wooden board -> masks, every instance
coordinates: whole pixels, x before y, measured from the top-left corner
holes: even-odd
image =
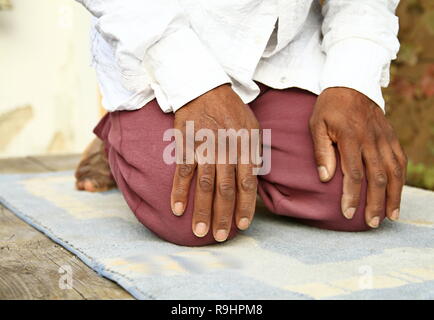
[[[100,276],[82,262],[75,256],[26,223],[21,220],[0,204],[0,299],[127,299],[134,299],[131,295],[115,283]],[[69,170],[73,170],[79,159],[79,155],[63,155],[61,156],[52,156],[0,159],[0,173],[24,173]],[[65,274],[64,269],[71,271],[72,289],[64,285]]]

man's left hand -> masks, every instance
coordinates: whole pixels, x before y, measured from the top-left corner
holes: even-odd
[[[387,217],[392,220],[398,219],[402,189],[405,181],[407,158],[391,126],[388,122],[382,110],[369,98],[355,90],[341,87],[325,89],[319,96],[310,120],[310,127],[314,144],[314,149],[320,180],[325,183],[332,178],[336,169],[336,160],[334,147],[335,143],[339,151],[343,176],[343,192],[341,202],[342,213],[346,218],[351,219],[360,203],[361,185],[366,172],[367,186],[367,200],[365,214],[366,223],[373,228],[378,227],[382,213],[386,210]]]

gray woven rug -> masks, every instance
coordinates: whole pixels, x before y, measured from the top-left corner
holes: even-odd
[[[400,222],[393,223],[386,221],[379,230],[361,233],[350,233],[326,231],[305,226],[283,217],[274,216],[260,209],[251,228],[233,240],[223,244],[197,248],[181,247],[164,242],[145,229],[129,210],[117,190],[96,194],[75,191],[72,172],[18,175],[0,175],[0,201],[18,216],[76,255],[100,274],[115,281],[139,299],[383,299],[389,298],[404,299],[434,299],[434,193],[409,187],[405,188]]]

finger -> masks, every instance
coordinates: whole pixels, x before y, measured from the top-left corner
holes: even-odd
[[[336,158],[333,143],[328,134],[326,124],[321,121],[311,121],[310,124],[311,135],[313,140],[314,150],[314,155],[317,166],[319,177],[322,182],[326,182],[330,180],[333,176],[335,172],[336,166]]]
[[[356,140],[347,140],[344,142],[338,143],[338,147],[341,161],[341,167],[343,174],[343,191],[341,201],[341,209],[344,216],[348,219],[352,219],[360,203],[361,185],[363,180],[364,174],[363,175],[364,170],[362,161],[362,157],[360,149],[360,143]]]
[[[405,183],[407,163],[407,157],[394,133],[391,133],[387,146],[383,149],[388,152],[383,152],[387,158],[389,183],[387,189],[387,195],[386,214],[389,219],[395,221],[399,219],[402,190]]]
[[[237,189],[236,200],[235,219],[237,226],[240,230],[246,230],[249,226],[252,220],[255,210],[257,193],[257,177],[252,174],[253,166],[248,164],[239,164],[237,167]]]
[[[370,227],[375,228],[379,227],[380,220],[385,210],[386,190],[387,184],[388,184],[386,171],[383,165],[383,160],[381,155],[379,152],[375,142],[371,142],[363,150],[362,154],[366,169],[367,183],[367,199],[365,213],[366,222]]]
[[[221,242],[227,240],[231,226],[235,203],[236,190],[235,175],[235,165],[230,165],[218,164],[216,167],[216,189],[213,206],[213,214],[212,223],[213,233],[215,240]]]
[[[192,225],[194,234],[198,237],[204,237],[208,233],[211,221],[211,217],[213,201],[213,197],[215,181],[215,164],[204,164],[202,165],[198,164],[197,174],[195,195]]]
[[[388,182],[386,190],[386,214],[389,219],[394,221],[398,220],[399,216],[399,211],[401,199],[401,195],[404,183],[403,174],[403,169],[396,156],[389,145],[384,145],[381,150],[385,161],[386,169],[388,178]]]
[[[402,180],[405,185],[407,169],[408,161],[407,155],[401,146],[397,137],[393,135],[393,136],[390,140],[390,144],[392,148],[392,150],[396,157],[403,171],[402,174]]]
[[[183,214],[185,209],[187,205],[189,191],[191,182],[194,172],[196,164],[188,164],[184,163],[182,164],[177,164],[173,181],[171,196],[171,206],[173,214],[180,216]]]

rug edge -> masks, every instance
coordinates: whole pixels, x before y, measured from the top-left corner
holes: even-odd
[[[0,196],[0,204],[2,205],[21,220],[46,236],[54,242],[60,245],[78,258],[87,266],[98,274],[114,282],[123,288],[135,298],[139,300],[152,300],[156,299],[152,295],[144,293],[130,282],[127,278],[118,276],[116,272],[105,268],[100,268],[100,265],[89,257],[79,249],[75,248],[60,240],[60,236],[57,236],[46,227],[38,221],[34,220],[30,217],[23,213],[6,200],[1,194]]]

